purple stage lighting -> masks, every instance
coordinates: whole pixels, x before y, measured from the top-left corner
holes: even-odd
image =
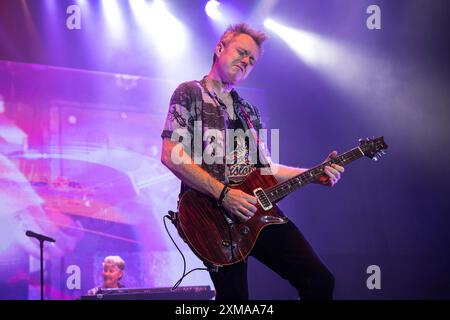
[[[124,22],[119,3],[115,0],[102,0],[103,15],[110,33],[115,39],[120,39],[123,35]]]
[[[221,17],[222,16],[220,10],[219,11],[220,2],[215,0],[211,0],[207,2],[205,6],[205,11],[207,15],[211,18],[215,20],[219,20]]]

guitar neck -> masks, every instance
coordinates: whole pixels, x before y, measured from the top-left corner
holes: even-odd
[[[317,180],[324,172],[324,167],[332,164],[336,164],[344,166],[357,159],[365,155],[359,146],[331,159],[327,162],[312,168],[294,177],[268,189],[264,190],[270,201],[274,203],[278,201],[286,196],[292,192],[312,182]]]

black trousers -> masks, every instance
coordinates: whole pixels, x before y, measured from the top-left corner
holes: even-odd
[[[288,223],[280,225],[272,225],[265,228],[261,233],[250,255],[254,257],[277,273],[283,278],[289,281],[298,291],[299,296],[301,300],[316,299],[327,300],[332,298],[334,286],[334,277],[317,255],[300,231],[293,222],[289,221]],[[216,293],[216,300],[249,300],[247,276],[247,263],[243,261],[239,263],[219,268],[217,272],[209,272],[215,287]]]

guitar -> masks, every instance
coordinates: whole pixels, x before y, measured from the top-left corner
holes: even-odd
[[[256,206],[258,211],[248,221],[242,222],[231,216],[222,208],[218,208],[216,200],[197,191],[192,189],[184,193],[179,202],[178,209],[177,225],[179,233],[199,258],[204,261],[215,266],[222,266],[234,264],[243,260],[248,256],[263,228],[272,224],[282,224],[288,221],[287,217],[280,215],[275,204],[290,193],[318,179],[323,173],[325,166],[333,164],[344,166],[355,160],[365,156],[377,161],[388,147],[385,143],[383,137],[371,139],[359,140],[359,146],[352,149],[322,164],[312,168],[282,183],[278,183],[273,175],[262,175],[259,170],[252,171],[240,184],[230,185],[230,188],[234,188],[255,196],[258,202]]]

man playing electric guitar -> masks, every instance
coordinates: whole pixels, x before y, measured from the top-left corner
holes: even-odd
[[[274,166],[270,161],[259,161],[255,163],[249,159],[251,142],[245,141],[228,141],[225,137],[229,136],[227,129],[256,130],[261,129],[261,122],[258,110],[239,96],[234,87],[248,76],[260,57],[263,43],[266,39],[266,35],[249,27],[246,23],[228,27],[215,47],[213,64],[209,74],[200,81],[185,82],[178,86],[172,96],[163,134],[162,161],[182,182],[181,196],[190,190],[195,190],[212,200],[227,213],[229,219],[244,223],[250,221],[260,207],[264,205],[258,201],[255,195],[230,187],[228,183],[238,183],[254,171],[265,166],[264,171]],[[332,299],[334,284],[334,277],[317,255],[294,223],[286,219],[285,223],[273,224],[263,228],[249,254],[259,260],[292,284],[297,289],[301,299]],[[237,262],[221,265],[216,272],[209,272],[217,293],[216,299],[248,299],[247,265],[245,257]],[[323,185],[332,186],[338,182],[344,169],[341,165],[333,164],[325,167],[317,182]],[[274,178],[280,183],[300,174],[307,169],[277,165],[277,169],[272,171]],[[214,143],[226,151],[222,153],[213,148],[207,149]],[[200,146],[195,141],[196,130],[200,132]],[[202,233],[207,235],[211,230],[205,223]],[[236,245],[223,240],[223,247],[232,247]],[[329,160],[338,154],[334,150],[325,161]],[[200,162],[196,152],[200,148]],[[274,204],[274,210],[281,211]],[[242,228],[243,232],[252,232]],[[258,155],[263,157],[263,151]],[[261,144],[257,149],[262,149]]]

